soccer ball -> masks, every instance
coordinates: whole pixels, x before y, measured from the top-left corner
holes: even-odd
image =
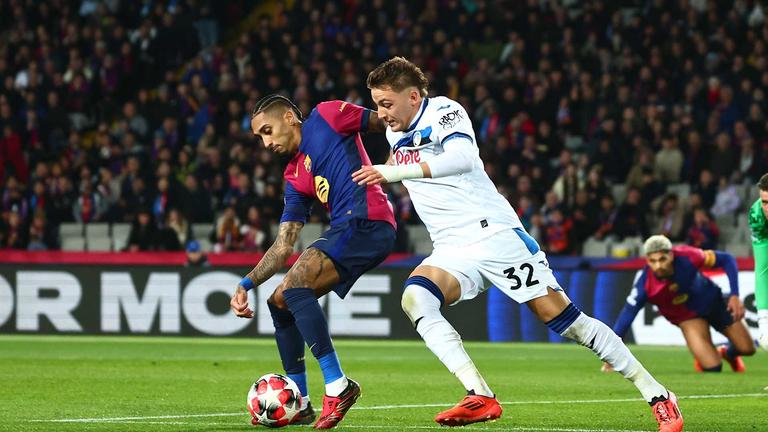
[[[296,383],[288,377],[283,375],[271,373],[261,377],[251,386],[247,398],[247,407],[253,417],[259,424],[271,427],[280,427],[288,425],[301,411],[302,396]]]

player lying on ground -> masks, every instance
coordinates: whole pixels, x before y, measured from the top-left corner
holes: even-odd
[[[498,192],[484,170],[469,116],[460,104],[445,97],[427,98],[428,81],[419,68],[405,59],[396,57],[380,65],[369,74],[367,83],[381,119],[388,124],[386,135],[391,147],[391,165],[363,166],[352,178],[361,185],[402,181],[421,220],[425,223],[434,244],[434,252],[416,268],[406,282],[402,297],[402,307],[428,347],[465,387],[468,395],[454,407],[437,415],[435,421],[444,425],[455,426],[499,418],[503,409],[462,346],[461,337],[441,313],[440,308],[473,298],[485,290],[484,277],[515,301],[528,305],[532,312],[552,330],[589,348],[635,384],[652,409],[661,431],[681,431],[684,423],[674,394],[658,383],[634,357],[620,339],[605,324],[584,314],[569,300],[556,280],[539,245],[524,229],[512,207]]]
[[[645,240],[644,247],[647,262],[627,299],[626,303],[614,326],[614,332],[622,338],[637,314],[648,301],[657,306],[661,315],[681,329],[689,349],[694,357],[694,367],[701,372],[721,372],[722,360],[726,360],[734,371],[742,373],[745,369],[741,356],[752,356],[755,352],[754,343],[742,319],[744,315],[744,308],[738,294],[738,273],[735,259],[730,254],[719,251],[704,250],[687,246],[673,246],[670,240],[662,235],[656,235]],[[722,291],[714,282],[700,273],[700,269],[719,267],[726,272],[731,288],[727,303],[723,300]],[[729,344],[718,349],[713,344],[710,332],[710,326],[727,337]]]
[[[764,174],[758,182],[759,198],[752,206],[749,213],[749,223],[751,231],[755,270],[755,302],[757,307],[760,345],[763,349],[768,350],[768,174]]]
[[[231,306],[239,317],[253,318],[253,311],[248,307],[247,291],[261,284],[279,271],[293,251],[299,232],[306,221],[314,198],[320,201],[330,212],[331,228],[304,251],[269,298],[267,304],[273,320],[277,345],[286,374],[298,384],[302,395],[308,395],[304,357],[305,341],[320,364],[326,385],[322,412],[314,428],[323,429],[335,427],[360,394],[360,385],[346,377],[342,371],[329,334],[327,323],[317,299],[333,291],[343,299],[359,276],[381,263],[389,254],[395,243],[395,226],[393,210],[380,186],[372,185],[362,188],[351,181],[352,172],[361,165],[370,165],[370,160],[363,147],[359,131],[384,131],[384,126],[372,111],[340,101],[320,103],[303,122],[301,113],[292,102],[282,96],[271,95],[258,102],[252,114],[251,127],[270,151],[293,156],[285,170],[285,207],[280,221],[278,237],[255,268],[242,280],[231,300]],[[306,398],[307,406],[298,418],[299,423],[311,423],[315,414]]]

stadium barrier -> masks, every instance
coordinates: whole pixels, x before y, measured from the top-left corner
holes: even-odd
[[[282,279],[282,274],[276,275],[249,295],[256,314],[253,320],[236,318],[229,309],[229,299],[234,288],[258,257],[253,254],[233,254],[211,255],[213,266],[202,268],[183,267],[185,254],[167,253],[121,254],[117,253],[9,252],[0,256],[0,333],[200,335],[221,336],[269,336],[274,331],[265,300]],[[361,277],[344,300],[332,294],[321,299],[333,336],[340,337],[410,339],[419,337],[400,308],[400,293],[404,282],[421,257],[392,256],[381,268]],[[558,279],[574,303],[587,313],[612,325],[621,309],[642,261],[593,260],[578,258],[555,259],[550,261]],[[563,342],[562,338],[550,331],[525,308],[521,307],[492,287],[488,294],[446,309],[444,313],[466,340]],[[680,331],[658,315],[653,307],[647,305],[634,322],[628,338],[642,344],[684,344]],[[740,288],[747,310],[747,323],[755,330],[754,279],[750,261],[740,259]],[[728,284],[724,274],[712,272],[711,277],[728,292]]]
[[[267,336],[273,333],[272,321],[265,301],[282,279],[283,274],[276,275],[248,294],[256,315],[252,320],[236,318],[229,308],[229,298],[242,277],[251,267],[194,268],[148,265],[0,264],[0,333],[200,335],[223,336]],[[391,268],[369,272],[358,281],[344,300],[333,294],[324,297],[321,302],[328,317],[329,328],[334,336],[408,339],[419,337],[400,308],[400,292],[410,270]],[[487,340],[485,321],[485,301],[465,303],[451,310],[448,316],[468,339]],[[473,320],[461,319],[468,316]]]

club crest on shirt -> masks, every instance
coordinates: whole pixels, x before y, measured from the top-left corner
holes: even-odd
[[[679,285],[676,283],[671,283],[668,288],[669,291],[672,292],[677,292],[679,288]]]
[[[304,161],[304,166],[306,170],[308,173],[311,172],[311,158],[307,155],[306,154]]]

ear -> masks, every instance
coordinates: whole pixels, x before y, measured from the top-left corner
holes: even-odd
[[[290,125],[294,125],[297,121],[296,117],[292,109],[287,109],[283,115],[283,119]]]
[[[409,92],[409,101],[414,105],[415,105],[420,102],[419,101],[420,93],[418,89],[414,87],[413,86]]]

